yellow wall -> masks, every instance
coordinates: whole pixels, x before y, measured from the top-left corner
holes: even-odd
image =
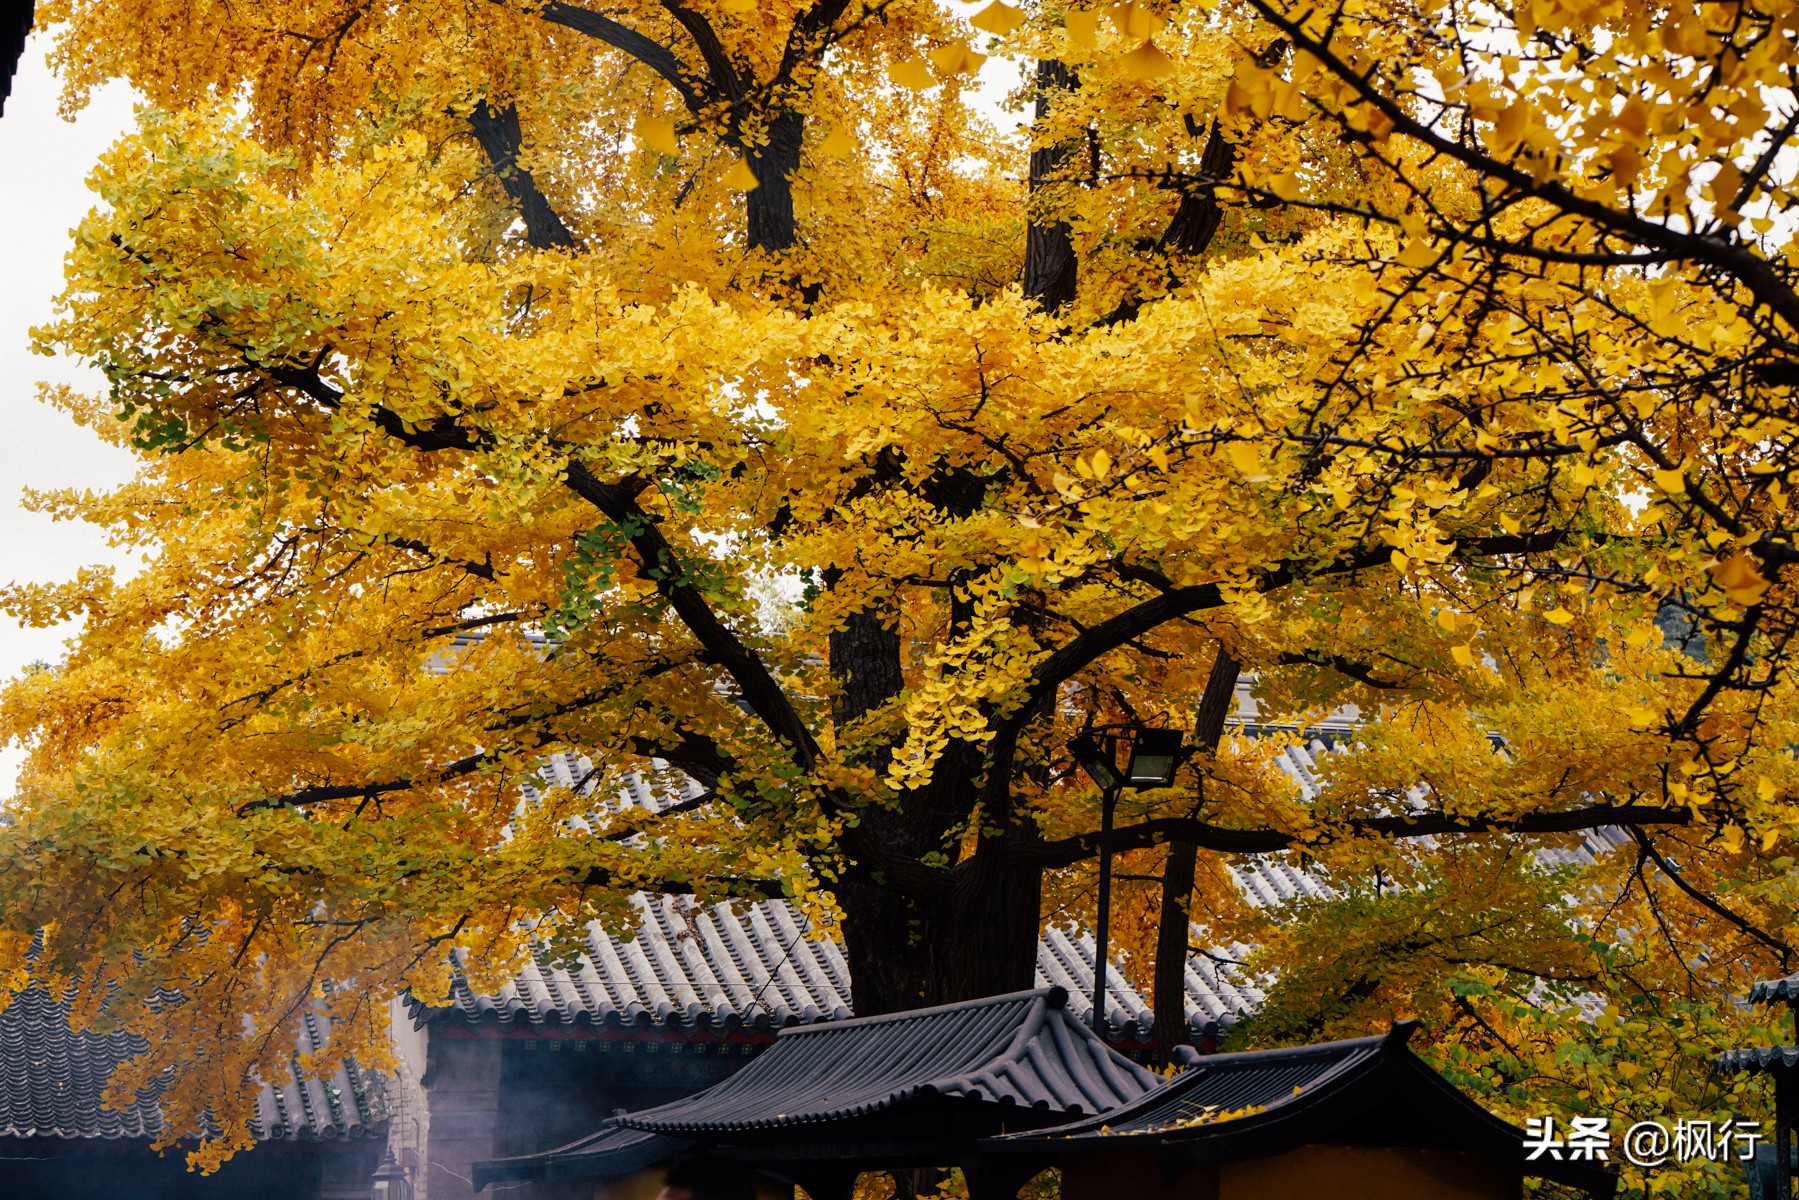
[[[662,1188],[665,1167],[659,1166],[629,1175],[601,1181],[595,1185],[593,1200],[655,1200]]]
[[[1154,1153],[1122,1151],[1076,1156],[1063,1164],[1062,1200],[1426,1200],[1519,1200],[1522,1184],[1482,1157],[1457,1152],[1313,1145],[1273,1158],[1244,1161],[1190,1171],[1170,1185],[1163,1183]]]

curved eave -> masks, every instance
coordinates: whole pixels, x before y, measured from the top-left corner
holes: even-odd
[[[556,1149],[531,1155],[474,1162],[470,1176],[476,1192],[493,1183],[560,1180],[578,1177],[615,1177],[635,1173],[660,1163],[693,1145],[688,1140],[630,1130],[609,1123],[598,1132]]]
[[[1749,994],[1749,1001],[1753,1004],[1779,1002],[1791,1003],[1799,999],[1799,973],[1778,980],[1760,981],[1752,985]]]
[[[1761,1073],[1781,1069],[1789,1069],[1799,1066],[1799,1046],[1781,1046],[1777,1047],[1754,1047],[1733,1049],[1720,1054],[1717,1068],[1723,1073]]]
[[[1403,1047],[1404,1036],[1388,1035],[1354,1056],[1297,1092],[1235,1117],[1131,1129],[1129,1112],[1119,1111],[1057,1129],[985,1139],[978,1146],[983,1153],[1057,1158],[1068,1155],[1138,1147],[1182,1168],[1277,1156],[1316,1142],[1330,1142],[1332,1133],[1400,1093],[1412,1100],[1411,1112],[1395,1119],[1396,1124],[1421,1119],[1436,1127],[1438,1148],[1471,1151],[1515,1168],[1520,1176],[1536,1177],[1582,1189],[1595,1197],[1611,1197],[1616,1186],[1616,1175],[1593,1163],[1544,1160],[1525,1162],[1522,1131],[1483,1109]]]

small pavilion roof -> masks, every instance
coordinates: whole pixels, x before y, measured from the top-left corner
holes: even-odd
[[[1069,1013],[1065,990],[1050,988],[901,1013],[784,1029],[773,1046],[731,1077],[699,1094],[661,1106],[617,1116],[588,1139],[543,1154],[476,1164],[476,1183],[545,1176],[607,1176],[630,1172],[694,1142],[729,1148],[752,1158],[770,1150],[773,1143],[799,1140],[841,1159],[878,1144],[889,1155],[898,1143],[922,1135],[913,1120],[920,1112],[972,1118],[983,1127],[966,1131],[969,1138],[998,1131],[1008,1114],[1031,1124],[1049,1124],[1134,1102],[1160,1086],[1160,1078],[1111,1049]],[[934,1120],[927,1140],[940,1145],[945,1133]]]
[[[1526,1163],[1523,1132],[1470,1100],[1406,1047],[1416,1022],[1400,1022],[1385,1035],[1291,1048],[1199,1056],[1167,1085],[1110,1111],[1058,1126],[988,1138],[979,1145],[986,1154],[1058,1157],[1073,1153],[1143,1147],[1182,1167],[1278,1155],[1312,1142],[1472,1151],[1535,1175],[1609,1197],[1616,1179],[1594,1163],[1545,1160]]]

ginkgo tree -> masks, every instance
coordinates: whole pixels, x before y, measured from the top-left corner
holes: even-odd
[[[355,3],[66,0],[45,14],[71,101],[122,76],[148,99],[138,130],[103,159],[43,348],[96,362],[111,390],[54,400],[143,459],[138,479],[114,493],[42,495],[45,510],[99,522],[146,559],[141,573],[6,590],[23,620],[83,620],[65,662],[10,684],[0,714],[30,755],[5,826],[0,897],[14,982],[48,976],[115,1017],[154,1002],[158,1041],[122,1089],[175,1062],[172,1132],[213,1111],[219,1153],[247,1137],[233,1082],[274,1067],[303,1005],[330,1003],[346,1049],[381,1061],[383,1002],[401,988],[439,996],[455,945],[480,986],[503,977],[524,944],[623,913],[631,890],[790,896],[840,926],[863,1013],[1028,986],[1041,920],[1090,904],[1098,804],[1064,747],[1079,730],[1124,721],[1190,726],[1201,749],[1174,788],[1127,797],[1116,839],[1126,870],[1122,946],[1155,969],[1164,1036],[1177,1037],[1190,908],[1225,936],[1258,920],[1231,900],[1225,855],[1298,850],[1341,884],[1340,904],[1257,932],[1264,966],[1304,968],[1360,946],[1394,970],[1344,974],[1307,1009],[1278,993],[1266,1027],[1317,1032],[1403,1011],[1435,1012],[1469,1055],[1550,1042],[1543,979],[1693,1013],[1789,958],[1785,845],[1795,829],[1788,508],[1791,362],[1789,10],[1612,6],[1587,12],[1383,4],[985,5],[968,22],[930,2]],[[1298,728],[1352,702],[1363,723],[1304,803],[1271,763],[1280,741],[1225,736],[1240,671],[1270,721]],[[595,813],[589,789],[553,790],[521,809],[518,784],[558,750],[587,754],[601,789],[636,771],[684,774],[705,789],[656,815]],[[1633,832],[1587,879],[1543,881],[1531,850],[1603,824]],[[996,129],[968,93],[988,54],[1018,65],[1026,131]],[[1432,936],[1376,936],[1438,913]]]

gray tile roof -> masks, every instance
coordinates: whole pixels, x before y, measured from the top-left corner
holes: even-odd
[[[1726,1074],[1741,1072],[1761,1073],[1779,1069],[1790,1069],[1799,1064],[1799,1047],[1789,1046],[1774,1047],[1755,1047],[1734,1049],[1723,1052],[1718,1059],[1718,1069]]]
[[[454,982],[448,1007],[433,1011],[414,1006],[415,1018],[432,1020],[452,1015],[470,1022],[502,1025],[672,1028],[721,1034],[851,1017],[848,969],[838,945],[810,927],[801,913],[783,900],[696,906],[686,897],[638,893],[630,899],[640,918],[634,936],[627,941],[594,922],[588,926],[579,962],[570,969],[540,954],[494,995],[477,994],[459,974]]]
[[[1274,1156],[1308,1144],[1367,1145],[1454,1150],[1482,1154],[1505,1172],[1540,1176],[1610,1197],[1617,1177],[1593,1162],[1526,1161],[1523,1131],[1493,1115],[1458,1090],[1405,1046],[1416,1024],[1404,1022],[1381,1036],[1288,1048],[1190,1057],[1189,1066],[1165,1085],[1103,1113],[1055,1127],[987,1138],[980,1149],[995,1154],[1065,1155],[1087,1151],[1113,1152],[1140,1147],[1155,1154],[1164,1170]]]
[[[501,1027],[663,1029],[717,1036],[852,1018],[850,978],[840,947],[785,900],[698,905],[685,897],[639,893],[630,900],[640,917],[633,939],[623,939],[595,922],[588,926],[578,963],[557,965],[541,953],[493,995],[476,992],[460,974],[454,979],[448,1005],[433,1010],[412,1004],[416,1022],[455,1020]],[[1197,954],[1188,962],[1185,1008],[1195,1038],[1215,1037],[1259,1002],[1263,994],[1224,965]],[[1090,1019],[1095,945],[1090,935],[1052,926],[1038,944],[1036,985],[1067,990],[1069,1010],[1082,1022]],[[1107,1035],[1114,1042],[1148,1044],[1154,1023],[1149,1004],[1114,964],[1108,971]]]
[[[123,1111],[103,1108],[100,1100],[115,1068],[147,1047],[142,1037],[128,1031],[74,1031],[68,1004],[36,985],[14,996],[0,1016],[0,1137],[141,1139],[158,1137],[163,1127],[158,1101],[165,1084],[158,1080]],[[291,1061],[293,1073],[283,1085],[259,1087],[252,1131],[258,1139],[284,1141],[373,1135],[380,1132],[379,1086],[350,1062],[340,1066],[327,1081],[300,1080],[298,1058],[325,1044],[330,1026],[323,1016],[308,1016]]]
[[[1751,1004],[1775,1003],[1792,1003],[1799,1002],[1799,972],[1777,980],[1759,981],[1753,984],[1747,998]]]
[[[982,1105],[1031,1114],[1042,1124],[1066,1115],[1101,1113],[1142,1098],[1162,1086],[1162,1079],[1109,1048],[1067,1010],[1067,992],[1050,988],[901,1013],[784,1029],[773,1046],[726,1080],[690,1097],[614,1117],[596,1136],[549,1154],[478,1164],[477,1187],[494,1180],[525,1178],[549,1172],[615,1176],[647,1155],[679,1147],[631,1137],[625,1129],[661,1138],[752,1147],[766,1137],[781,1135],[889,1145],[895,1137],[917,1137],[918,1120],[928,1118],[939,1142],[950,1114],[974,1114]],[[849,1124],[890,1114],[907,1125]]]
[[[1327,1083],[1356,1075],[1410,1038],[1416,1023],[1397,1024],[1389,1034],[1298,1047],[1196,1056],[1170,1083],[1128,1104],[1057,1127],[994,1139],[1008,1147],[1029,1141],[1065,1142],[1103,1133],[1108,1136],[1152,1135],[1252,1118],[1273,1107],[1306,1103]]]
[[[952,1097],[1050,1112],[1101,1113],[1146,1095],[1161,1084],[1159,1077],[1108,1048],[1067,1009],[1067,992],[1050,988],[925,1009],[784,1030],[773,1048],[724,1081],[694,1096],[616,1118],[623,1127],[676,1136],[768,1129],[869,1115],[921,1097]]]
[[[850,976],[839,946],[783,900],[696,907],[688,898],[640,893],[631,899],[638,920],[628,937],[591,923],[577,964],[556,965],[540,955],[493,995],[477,993],[459,975],[447,1006],[432,1011],[413,1004],[417,1021],[453,1019],[496,1026],[670,1029],[719,1036],[743,1032],[766,1033],[790,1025],[845,1019],[852,1015]],[[617,792],[598,789],[594,765],[585,757],[566,753],[548,756],[538,769],[541,782],[523,785],[523,802],[534,805],[548,787],[578,788],[594,800],[589,818],[593,823],[637,811],[650,814],[701,794],[702,788],[678,772],[659,767],[626,776]],[[1255,981],[1229,965],[1252,949],[1240,944],[1190,958],[1185,975],[1184,1015],[1196,1041],[1217,1037],[1264,999]],[[1302,898],[1328,898],[1334,893],[1325,875],[1295,865],[1290,854],[1234,856],[1227,869],[1248,903],[1271,909]],[[1039,941],[1035,983],[1067,989],[1070,1010],[1084,1021],[1090,1015],[1094,960],[1094,939],[1076,930],[1051,927]],[[1115,965],[1108,969],[1107,1037],[1118,1043],[1148,1044],[1154,1024],[1150,1003]],[[1351,729],[1355,713],[1333,717],[1308,744],[1285,746],[1273,760],[1308,800],[1322,787],[1321,757]],[[1539,859],[1550,866],[1587,864],[1630,838],[1621,829],[1592,830],[1578,848],[1538,850]]]
[[[1229,963],[1247,948],[1230,947],[1216,958],[1195,954],[1188,959],[1184,982],[1184,1007],[1190,1032],[1197,1041],[1217,1038],[1260,1003],[1265,993]],[[1046,930],[1039,944],[1036,978],[1039,987],[1060,986],[1069,991],[1069,1008],[1081,1021],[1090,1021],[1096,945],[1090,933],[1054,925]],[[1149,1043],[1155,1018],[1148,1000],[1132,985],[1115,963],[1107,967],[1107,1037],[1116,1043]]]
[[[412,1004],[416,1021],[453,1019],[503,1027],[671,1028],[686,1033],[768,1032],[790,1025],[852,1017],[849,971],[839,946],[784,900],[697,906],[685,897],[639,893],[631,898],[637,925],[627,938],[594,923],[587,927],[579,963],[556,965],[540,954],[494,994],[477,993],[460,974],[453,983],[448,1005],[435,1010]],[[578,788],[593,799],[592,820],[640,811],[650,815],[703,791],[680,773],[660,769],[627,775],[616,793],[598,790],[593,762],[584,756],[562,753],[548,756],[539,767],[540,780],[522,785],[523,803],[536,804],[547,787]],[[1195,1038],[1213,1037],[1261,1000],[1261,992],[1206,956],[1195,955],[1186,972],[1186,1012]],[[1090,1013],[1095,949],[1090,935],[1054,927],[1044,933],[1038,949],[1035,984],[1068,990],[1070,1011],[1085,1021]],[[1147,1045],[1154,1024],[1150,1005],[1114,964],[1108,971],[1108,1038]],[[1268,855],[1240,867],[1273,898],[1307,885],[1308,877]]]

